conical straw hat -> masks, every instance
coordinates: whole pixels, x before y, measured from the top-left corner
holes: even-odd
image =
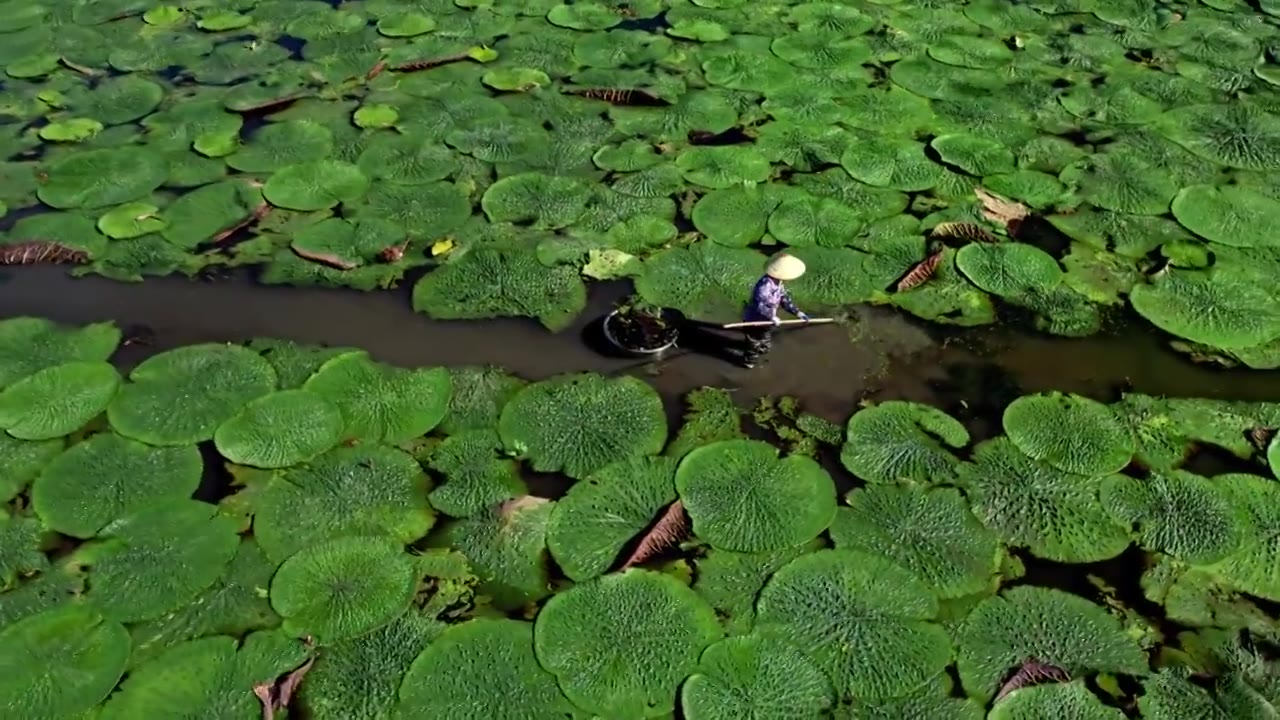
[[[769,261],[765,270],[766,274],[775,279],[782,281],[790,281],[798,278],[805,273],[806,267],[803,261],[791,255],[781,254]]]

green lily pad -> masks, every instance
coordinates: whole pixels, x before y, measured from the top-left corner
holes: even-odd
[[[108,418],[113,428],[123,435],[156,445],[181,445],[211,439],[217,428],[251,401],[276,389],[277,378],[269,363],[251,350],[233,345],[203,344],[189,346],[161,353],[139,364],[132,372],[128,382],[108,408]],[[183,402],[183,413],[173,412],[174,402]]]
[[[1198,185],[1182,189],[1174,199],[1172,206],[1173,214],[1183,226],[1208,240],[1233,247],[1272,247],[1280,243],[1267,229],[1280,220],[1280,201],[1242,185],[1222,186]]]
[[[425,368],[410,370],[383,365],[372,360],[362,351],[354,351],[329,359],[302,387],[327,399],[339,409],[345,422],[344,437],[370,441],[392,443],[403,442],[423,435],[439,424],[447,410],[451,387],[448,371],[443,368]]]
[[[72,537],[88,538],[116,519],[139,512],[155,505],[190,496],[198,487],[203,469],[201,456],[194,446],[156,448],[110,433],[100,433],[73,446],[44,466],[32,487],[32,501],[37,513],[49,527]],[[94,483],[84,483],[84,477],[94,477]]]
[[[110,693],[124,672],[130,649],[129,636],[120,623],[105,618],[89,603],[67,603],[17,622],[0,631],[0,641],[6,649],[0,662],[0,692],[6,699],[6,709],[17,717],[46,720],[78,716],[89,711]]]
[[[162,231],[168,223],[158,215],[160,209],[154,205],[142,201],[118,206],[99,217],[97,224],[99,230],[105,235],[113,239],[128,239]]]
[[[416,573],[410,557],[392,540],[376,536],[339,538],[305,548],[285,561],[272,579],[270,596],[273,608],[284,618],[283,630],[297,636],[310,635],[323,645],[364,634],[392,621],[407,609],[415,595]]]
[[[7,387],[0,394],[0,426],[13,436],[25,440],[45,440],[69,435],[84,426],[104,411],[115,396],[120,386],[120,377],[114,367],[104,362],[71,362],[42,370]]]
[[[375,104],[371,105],[365,105],[357,109],[353,116],[354,123],[360,128],[388,128],[394,126],[399,119],[399,113],[394,106],[386,104]]]
[[[263,188],[263,196],[274,205],[291,210],[312,211],[328,209],[340,203],[352,202],[365,194],[369,187],[369,179],[354,165],[335,160],[319,160],[288,167],[272,175]]]
[[[235,463],[267,468],[285,467],[309,460],[335,445],[341,440],[344,427],[343,416],[337,407],[318,394],[304,390],[284,390],[265,395],[250,402],[237,414],[219,426],[213,438],[221,455]]]
[[[119,204],[143,198],[160,186],[166,180],[168,169],[166,161],[155,151],[140,147],[89,150],[70,155],[49,164],[46,168],[47,179],[37,192],[42,202],[59,209],[96,208]]]
[[[586,305],[586,289],[577,269],[566,265],[548,267],[540,262],[533,252],[483,248],[474,250],[424,276],[413,289],[413,309],[438,319],[475,319],[508,316],[535,318],[554,332],[566,328]]]
[[[409,37],[421,35],[429,32],[437,27],[436,21],[427,15],[413,12],[399,12],[382,17],[377,24],[378,32],[388,37]]]
[[[93,137],[105,128],[103,124],[95,119],[87,118],[72,118],[51,123],[39,129],[39,135],[42,139],[52,142],[67,142],[74,143],[83,141]]]
[[[767,180],[771,171],[771,164],[756,150],[748,146],[706,146],[692,148],[681,153],[675,162],[687,181],[712,189],[725,188],[746,183],[757,183]]]
[[[96,323],[77,328],[63,326],[48,320],[30,317],[17,317],[0,321],[0,387],[4,387],[46,368],[74,361],[106,361],[114,352],[121,339],[121,331],[112,323]]]
[[[551,79],[545,72],[532,68],[504,68],[489,71],[483,75],[482,82],[487,86],[498,91],[513,92],[525,92],[550,85]]]
[[[213,32],[224,32],[239,29],[249,25],[254,21],[251,16],[235,12],[216,10],[202,16],[197,22],[197,26],[202,30]]]

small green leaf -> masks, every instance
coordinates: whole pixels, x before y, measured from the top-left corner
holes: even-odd
[[[93,136],[102,130],[104,126],[96,120],[85,118],[73,118],[52,123],[40,129],[38,134],[42,139],[52,142],[80,142]]]
[[[383,104],[374,104],[361,107],[355,111],[353,118],[356,125],[362,128],[387,128],[392,126],[399,120],[399,114],[394,106]]]
[[[482,81],[486,86],[501,91],[511,91],[524,92],[550,84],[550,79],[548,75],[540,70],[529,68],[505,68],[503,69],[493,70],[484,74]]]
[[[186,13],[183,9],[172,6],[163,5],[151,9],[143,14],[143,19],[147,24],[155,26],[168,27],[175,26],[183,23],[186,19]]]
[[[676,37],[703,42],[719,42],[729,38],[729,33],[721,24],[708,20],[684,20],[673,23],[667,31],[669,35]]]
[[[468,57],[478,62],[485,63],[491,62],[497,59],[499,55],[496,51],[486,46],[482,45],[469,48],[467,52]]]
[[[378,32],[387,37],[409,37],[424,34],[436,28],[437,24],[435,20],[425,15],[417,13],[405,12],[403,13],[396,13],[383,18],[377,23]]]
[[[6,74],[14,78],[32,78],[44,76],[55,70],[59,64],[59,56],[55,54],[41,54],[27,57],[8,65],[6,69]]]
[[[159,208],[146,202],[132,202],[117,207],[107,212],[98,219],[97,226],[102,233],[113,239],[129,239],[159,231],[167,226],[167,221],[157,216]]]
[[[203,17],[197,23],[197,27],[203,30],[211,32],[222,32],[242,28],[252,23],[253,19],[250,16],[234,12],[217,12]]]
[[[235,153],[240,147],[238,130],[233,132],[224,132],[216,131],[203,133],[196,138],[193,145],[195,151],[209,158],[221,158]]]

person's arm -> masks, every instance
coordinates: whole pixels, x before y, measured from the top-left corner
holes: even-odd
[[[787,290],[783,287],[781,294],[781,304],[786,310],[802,320],[808,320],[809,316],[798,309]]]

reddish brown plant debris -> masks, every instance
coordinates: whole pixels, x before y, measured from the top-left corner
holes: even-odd
[[[579,89],[566,90],[566,94],[607,102],[616,105],[650,104],[659,103],[666,104],[660,98],[648,91],[641,89],[613,88],[583,88]]]
[[[275,109],[293,102],[307,96],[307,93],[297,92],[265,100],[252,105],[235,108],[233,109],[240,114],[253,114]]]
[[[249,215],[215,234],[211,239],[211,243],[219,243],[224,241],[236,233],[247,228],[256,223],[266,216],[271,211],[272,207],[269,203],[262,203]]]
[[[54,241],[42,240],[32,240],[19,243],[0,246],[0,265],[27,265],[44,263],[59,264],[80,264],[88,262],[88,253],[66,246]]]
[[[687,538],[690,530],[689,519],[680,500],[676,500],[667,507],[654,525],[647,530],[634,550],[619,569],[625,569],[645,562],[671,549]]]
[[[418,71],[433,68],[442,65],[468,59],[470,57],[468,53],[464,52],[455,54],[416,60],[389,67],[391,70],[397,72],[407,72]]]
[[[998,237],[986,229],[974,223],[959,221],[941,223],[931,230],[930,237],[943,239],[950,238],[956,238],[968,241],[992,243],[1001,241]]]
[[[64,56],[59,58],[61,63],[68,68],[78,73],[87,77],[96,77],[102,74],[102,71],[97,70],[74,62],[68,59]]]
[[[381,251],[378,256],[381,261],[385,263],[392,263],[399,262],[404,259],[405,252],[409,243],[410,242],[406,241],[399,245],[388,246]]]
[[[1038,661],[1032,658],[1027,658],[1009,677],[1003,684],[994,700],[998,702],[1009,693],[1024,687],[1052,682],[1063,683],[1071,681],[1070,674],[1063,668]]]
[[[388,66],[387,61],[384,59],[377,62],[366,74],[366,80],[372,80],[382,73]]]
[[[933,277],[939,265],[944,251],[939,249],[915,265],[896,285],[896,291],[900,292],[912,289],[924,283]]]
[[[1265,451],[1276,434],[1277,430],[1275,428],[1259,427],[1253,427],[1248,432],[1248,438],[1258,451]]]
[[[273,720],[275,711],[282,710],[287,708],[298,686],[314,664],[315,658],[310,658],[301,666],[287,674],[283,679],[274,680],[258,684],[253,687],[253,691],[262,703],[263,711],[263,720]]]
[[[357,268],[359,264],[351,262],[332,254],[309,251],[298,248],[296,245],[291,245],[291,250],[297,255],[302,258],[325,266],[344,271],[348,271]]]
[[[1022,204],[992,193],[978,186],[975,190],[975,194],[982,205],[982,213],[985,218],[1006,228],[1011,236],[1015,235],[1024,220],[1031,215],[1030,209]]]

